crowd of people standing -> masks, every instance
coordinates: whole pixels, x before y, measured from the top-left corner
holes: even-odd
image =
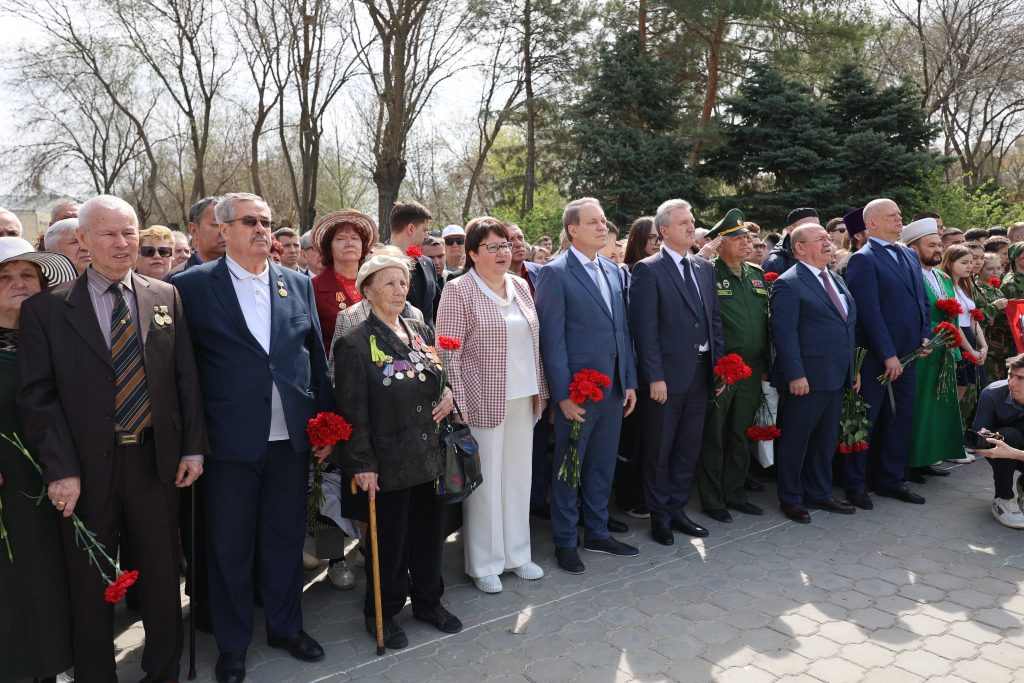
[[[9,560],[0,554],[0,681],[47,680],[72,667],[82,683],[115,680],[113,612],[103,588],[138,569],[134,587],[147,637],[142,662],[147,682],[178,680],[182,650],[181,559],[199,571],[188,588],[191,617],[217,639],[217,681],[244,681],[257,603],[263,606],[267,643],[304,662],[322,659],[324,648],[303,629],[301,601],[308,534],[326,531],[343,540],[327,553],[329,581],[341,590],[355,587],[343,539],[360,539],[355,556],[366,574],[365,629],[375,635],[374,562],[385,646],[400,649],[409,643],[398,617],[409,600],[413,617],[453,634],[463,625],[444,605],[443,540],[461,523],[465,572],[482,593],[500,593],[505,579],[540,580],[545,573],[531,540],[531,523],[550,519],[554,564],[572,575],[587,571],[579,550],[629,558],[641,551],[615,537],[630,527],[609,513],[613,504],[633,519],[648,520],[652,540],[669,547],[678,533],[701,538],[714,532],[687,514],[694,484],[703,516],[719,524],[766,512],[751,495],[766,489],[750,472],[775,475],[780,510],[795,523],[811,523],[809,507],[843,515],[873,508],[871,493],[919,505],[926,501],[906,484],[951,475],[942,461],[970,462],[962,430],[969,426],[973,448],[995,454],[993,515],[1001,524],[1024,529],[1021,504],[1024,445],[1024,365],[1004,310],[1024,293],[1024,223],[997,230],[944,228],[935,214],[904,224],[899,205],[884,197],[824,223],[813,208],[795,208],[781,234],[765,233],[735,208],[704,230],[687,201],[671,198],[619,237],[597,198],[579,198],[565,205],[558,247],[545,235],[531,247],[519,225],[485,216],[433,232],[428,208],[402,200],[390,210],[390,243],[381,244],[374,219],[350,208],[322,215],[307,234],[277,225],[268,202],[253,194],[204,198],[190,209],[188,238],[161,225],[141,229],[132,206],[111,195],[59,206],[35,247],[24,240],[13,213],[0,211],[0,432],[19,439],[0,442],[0,492]],[[448,423],[466,424],[479,449],[483,481],[456,513],[437,496],[445,458],[437,432]],[[870,448],[840,453],[842,407],[852,393],[866,400]],[[332,446],[312,443],[306,425],[325,411],[343,415],[352,433]],[[749,429],[775,424],[774,461],[755,463]],[[716,373],[720,361],[739,356],[747,375],[726,383]],[[372,499],[379,539],[375,561],[363,547]],[[580,395],[576,378],[589,373],[601,387],[600,397]],[[947,349],[930,343],[943,322],[959,334]],[[325,475],[325,497],[309,505],[313,471]],[[95,558],[95,547],[119,557],[108,578]],[[42,488],[49,507],[16,494]],[[83,549],[83,528],[96,543]]]

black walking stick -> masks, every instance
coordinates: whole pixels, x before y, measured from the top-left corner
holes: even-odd
[[[189,627],[189,668],[187,679],[191,681],[197,679],[195,646],[196,632],[196,602],[195,597],[198,591],[196,581],[196,525],[197,505],[196,500],[197,494],[195,481],[190,487],[190,496],[189,547],[190,555],[188,565],[189,582],[191,587]]]

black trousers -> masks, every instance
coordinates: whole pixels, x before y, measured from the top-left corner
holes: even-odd
[[[986,458],[993,471],[993,480],[995,492],[995,497],[1003,499],[1011,499],[1015,497],[1013,486],[1013,476],[1015,471],[1024,474],[1024,461],[996,458]],[[1024,426],[1019,423],[1011,427],[990,427],[991,431],[996,431],[1003,435],[1006,443],[1015,448],[1024,450]]]
[[[444,591],[441,569],[442,560],[444,511],[436,498],[433,481],[406,488],[387,492],[378,492],[376,496],[376,508],[383,617],[393,617],[399,613],[410,596],[414,608],[430,609],[439,603]],[[372,555],[368,548],[365,566],[367,587],[363,614],[370,618],[375,615],[373,593]]]
[[[110,497],[102,512],[78,515],[112,557],[122,533],[127,535],[132,551],[132,566],[123,566],[122,570],[139,570],[136,586],[140,599],[145,638],[142,667],[146,672],[145,683],[172,681],[178,678],[183,639],[177,555],[178,492],[172,485],[160,483],[156,469],[154,441],[150,440],[140,445],[116,447],[112,452],[113,468]],[[89,565],[88,554],[76,545],[73,529],[69,519],[62,518],[61,530],[71,598],[75,680],[81,683],[108,683],[116,680],[113,638],[114,608],[103,599],[105,586],[97,568]],[[112,580],[113,571],[104,560],[99,559],[100,566]]]

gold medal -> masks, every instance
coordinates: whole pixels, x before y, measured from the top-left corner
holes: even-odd
[[[421,372],[418,376],[419,381],[423,382],[427,379],[426,378],[425,374]]]
[[[283,288],[282,288],[278,290],[281,297],[287,297],[288,295],[288,291]]]

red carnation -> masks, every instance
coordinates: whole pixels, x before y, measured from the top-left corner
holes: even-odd
[[[770,284],[776,280],[779,276],[779,273],[775,272],[768,272],[764,274],[764,279],[766,283]]]
[[[584,369],[575,373],[569,389],[571,401],[582,406],[588,399],[596,403],[604,399],[604,393],[601,388],[610,386],[611,380],[607,375],[591,369]]]
[[[962,342],[962,336],[959,328],[948,322],[944,321],[935,326],[932,331],[934,335],[945,334],[949,336],[949,339],[946,344],[948,348],[957,348]]]
[[[963,310],[961,304],[956,299],[950,298],[937,300],[935,306],[940,310],[944,311],[947,315],[954,316],[962,314]]]
[[[985,316],[983,312],[980,309],[976,308],[970,311],[970,315],[972,320],[977,321],[983,321]]]
[[[751,368],[745,363],[740,355],[735,353],[726,355],[720,359],[714,368],[714,374],[719,377],[724,384],[731,385],[740,380],[745,379],[751,376],[752,372]]]
[[[997,277],[992,277],[988,279],[988,284],[993,287],[997,287],[997,289],[1000,285],[1000,279]]]
[[[332,446],[339,441],[348,441],[353,431],[352,425],[340,415],[330,412],[321,412],[308,421],[306,431],[311,445],[315,448]]]
[[[460,350],[462,342],[459,340],[451,337],[443,336],[438,336],[436,340],[436,344],[440,349],[450,351]]]
[[[407,256],[414,259],[419,259],[423,254],[422,249],[415,245],[411,245],[406,251]]]
[[[962,355],[963,359],[975,365],[981,365],[982,363],[978,357],[973,354],[969,352],[963,352]]]
[[[838,447],[839,452],[842,454],[849,454],[854,452],[853,447],[842,442]]]
[[[747,428],[746,433],[747,437],[753,441],[771,441],[781,436],[781,431],[774,425],[756,425],[751,427]]]
[[[110,603],[116,603],[124,598],[128,589],[138,580],[139,573],[136,569],[130,571],[121,573],[116,578],[105,590],[104,596],[106,601]]]

